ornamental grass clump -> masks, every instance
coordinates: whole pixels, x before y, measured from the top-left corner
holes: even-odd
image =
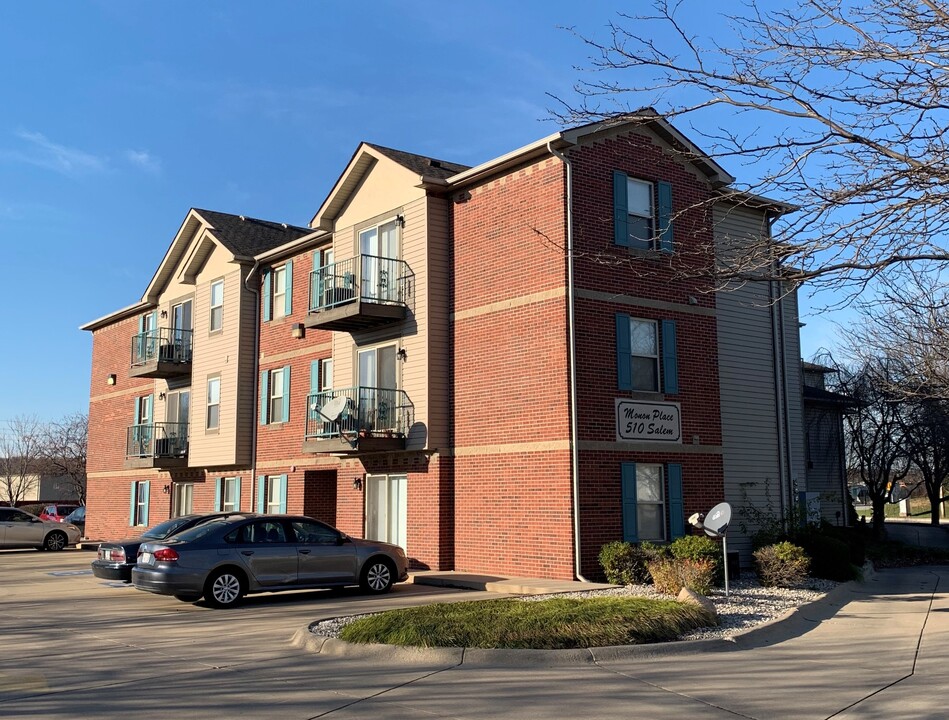
[[[783,587],[788,588],[800,585],[807,579],[810,569],[811,561],[804,549],[789,542],[785,541],[761,548],[753,553],[760,584],[766,587]]]
[[[682,588],[687,588],[695,592],[706,596],[710,595],[714,584],[717,566],[717,562],[706,558],[693,559],[689,558],[673,558],[665,557],[649,563],[648,569],[657,590],[663,594],[672,595],[678,595]]]

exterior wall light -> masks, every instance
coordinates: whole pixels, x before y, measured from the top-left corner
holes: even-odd
[[[116,375],[114,374],[109,374],[106,379],[107,385],[114,386],[116,383]]]
[[[305,327],[303,323],[294,323],[291,327],[291,336],[296,339],[303,339],[305,336]]]

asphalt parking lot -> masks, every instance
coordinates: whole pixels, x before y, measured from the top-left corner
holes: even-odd
[[[386,596],[363,596],[354,591],[321,591],[252,596],[239,608],[218,610],[145,593],[117,583],[102,582],[87,572],[92,553],[70,550],[59,553],[0,550],[0,717],[5,719],[134,718],[143,720],[248,718],[295,720],[329,717],[335,720],[406,718],[484,720],[515,718],[733,719],[822,718],[945,718],[944,692],[949,647],[949,567],[880,571],[862,583],[849,583],[788,619],[716,652],[672,645],[632,656],[606,648],[591,650],[589,658],[567,664],[553,661],[549,651],[524,651],[523,662],[500,664],[490,651],[374,653],[334,655],[293,646],[291,637],[314,620],[436,601],[491,598],[488,593],[401,584]]]

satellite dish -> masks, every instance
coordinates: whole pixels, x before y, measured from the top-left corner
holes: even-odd
[[[703,521],[704,529],[707,534],[712,537],[721,537],[725,536],[731,517],[732,510],[730,505],[726,502],[722,502],[715,506],[708,512]]]
[[[327,422],[332,422],[336,421],[346,408],[350,399],[347,396],[341,395],[329,401],[320,408],[316,409],[317,413]]]

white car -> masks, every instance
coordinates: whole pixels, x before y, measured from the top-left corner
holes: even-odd
[[[0,547],[6,548],[23,547],[31,547],[41,550],[59,551],[69,545],[75,545],[81,537],[81,529],[70,523],[45,520],[19,509],[11,507],[0,507]]]

